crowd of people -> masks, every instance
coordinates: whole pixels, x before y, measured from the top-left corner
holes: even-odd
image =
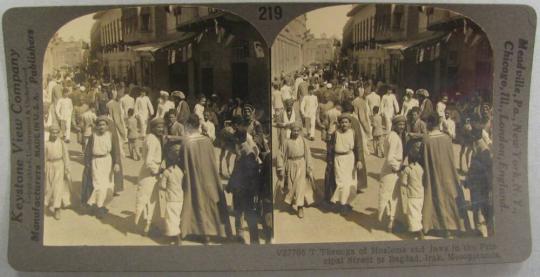
[[[250,243],[259,243],[259,236],[269,243],[272,235],[272,191],[268,170],[271,166],[270,150],[267,142],[269,131],[257,118],[264,117],[264,109],[255,110],[254,106],[237,98],[224,102],[215,94],[198,96],[193,104],[182,91],[159,91],[159,99],[151,100],[156,93],[153,89],[92,76],[77,68],[60,70],[48,77],[44,86],[45,164],[45,205],[55,219],[60,220],[62,209],[70,207],[74,198],[71,166],[74,162],[67,147],[76,138],[84,157],[80,200],[82,209],[88,214],[101,218],[107,217],[107,205],[124,190],[125,162],[129,157],[140,165],[136,186],[136,199],[133,199],[136,225],[141,234],[146,235],[155,230],[170,238],[169,242],[179,244],[183,239],[192,238],[207,243],[212,240],[224,241],[237,240],[244,242],[243,227],[244,221],[248,224]],[[236,231],[233,235],[229,218],[230,212],[234,215]],[[232,194],[232,203],[227,203],[227,193]],[[218,159],[215,152],[217,146],[221,151]],[[262,236],[257,225],[263,225]]]
[[[304,208],[324,203],[337,213],[346,214],[353,210],[352,201],[366,191],[368,184],[368,170],[379,173],[378,188],[378,218],[381,228],[390,232],[396,231],[395,223],[400,222],[416,239],[422,239],[425,234],[447,237],[462,236],[472,234],[487,236],[493,233],[492,194],[491,107],[489,98],[478,93],[453,93],[451,98],[443,93],[435,99],[426,89],[399,89],[395,86],[365,78],[351,79],[339,74],[326,74],[321,69],[306,68],[291,75],[284,75],[273,80],[271,99],[274,130],[277,134],[279,149],[275,155],[277,173],[275,203],[281,201],[289,205],[299,218],[304,218]],[[315,129],[320,130],[320,138],[326,145],[326,167],[324,177],[324,198],[319,204],[314,198],[315,180],[311,149],[312,141],[318,140]],[[382,159],[382,168],[373,168],[367,161],[369,154]],[[465,201],[465,191],[470,192],[470,201]],[[471,209],[473,215],[471,224],[468,214]],[[459,161],[455,155],[459,146]]]

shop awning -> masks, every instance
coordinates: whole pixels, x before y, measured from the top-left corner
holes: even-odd
[[[195,18],[177,25],[176,30],[182,32],[194,32],[199,33],[204,31],[209,28],[213,28],[216,26],[216,22],[220,26],[225,27],[229,31],[236,28],[245,30],[246,26],[252,28],[245,20],[235,15],[227,13],[220,11],[218,11],[211,14],[204,16]]]
[[[441,33],[435,33],[431,35],[421,38],[410,40],[395,42],[384,44],[377,45],[381,48],[389,50],[398,50],[403,51],[411,48],[424,46],[438,42],[441,38],[445,37],[447,35],[446,31]]]
[[[173,46],[181,46],[189,41],[189,39],[193,38],[195,35],[194,33],[184,33],[181,37],[171,40],[157,42],[137,45],[131,47],[132,50],[138,52],[147,52],[154,53],[159,50],[162,49]]]

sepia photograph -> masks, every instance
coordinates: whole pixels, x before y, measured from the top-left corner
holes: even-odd
[[[270,136],[269,47],[251,24],[238,16],[218,9],[186,5],[126,7],[104,10],[76,18],[62,26],[50,40],[45,53],[43,68],[44,178],[44,224],[43,243],[47,246],[93,246],[245,244],[270,244],[273,235]]]
[[[310,11],[294,19],[282,30],[272,44],[271,79],[273,185],[274,201],[274,243],[313,243],[411,240],[491,237],[494,233],[492,186],[492,116],[493,58],[491,45],[482,28],[469,18],[449,10],[427,6],[392,4],[350,4],[322,8]]]

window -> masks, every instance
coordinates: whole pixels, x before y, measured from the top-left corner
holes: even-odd
[[[182,16],[182,8],[180,7],[175,7],[174,10],[174,14],[176,23],[178,26],[181,22]]]
[[[394,19],[393,26],[392,26],[394,30],[401,30],[401,22],[403,14],[401,13],[395,13],[394,15]]]
[[[119,19],[115,22],[117,22],[117,27],[118,37],[118,41],[119,41],[123,40],[122,23],[120,19]]]
[[[150,14],[141,14],[140,19],[141,17],[141,31],[147,32],[150,31]]]

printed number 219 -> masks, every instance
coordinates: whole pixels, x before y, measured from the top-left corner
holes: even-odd
[[[259,10],[259,20],[278,20],[282,18],[282,8],[279,6],[265,6],[263,7],[259,7],[258,12]]]

